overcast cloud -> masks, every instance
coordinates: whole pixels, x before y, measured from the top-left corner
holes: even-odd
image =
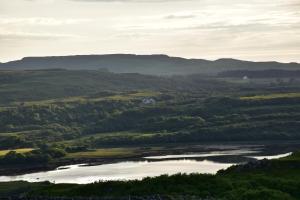
[[[245,1],[239,0],[0,0],[0,62],[32,56],[87,54],[129,53],[144,54],[167,54],[176,56],[213,59],[228,57],[250,60],[273,60],[287,62],[300,62],[300,5],[299,0],[249,0]]]

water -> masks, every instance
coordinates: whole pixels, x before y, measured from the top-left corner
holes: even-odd
[[[215,156],[238,155],[243,155],[255,153],[259,153],[261,151],[257,150],[253,149],[254,150],[248,149],[239,149],[235,150],[229,150],[217,151],[213,151],[206,153],[192,153],[188,154],[172,155],[153,156],[144,157],[147,159],[154,160],[156,160],[172,159],[181,158],[202,158]]]
[[[219,170],[231,166],[231,164],[225,164],[217,163],[209,161],[203,161],[199,162],[194,160],[174,160],[170,161],[151,162],[145,161],[134,162],[132,161],[115,163],[96,166],[86,166],[86,167],[75,165],[71,166],[67,169],[44,172],[38,173],[28,174],[21,176],[12,176],[0,177],[0,181],[12,181],[23,180],[31,182],[48,181],[58,183],[77,183],[81,184],[90,183],[101,180],[128,180],[141,179],[147,177],[153,177],[158,176],[163,174],[190,173],[215,173]]]
[[[269,159],[267,160],[277,159],[281,158],[286,157],[292,154],[291,151],[290,153],[278,154],[279,155],[267,156],[253,156],[250,158],[254,158],[258,160]]]
[[[18,176],[0,176],[0,182],[19,181],[21,180],[31,182],[49,181],[55,183],[72,183],[83,184],[90,183],[101,180],[101,181],[116,180],[139,180],[148,177],[153,177],[165,174],[172,175],[172,174],[183,173],[189,174],[193,173],[214,174],[221,169],[225,169],[233,165],[255,159],[259,160],[264,158],[269,159],[273,159],[283,157],[288,155],[291,153],[278,154],[274,154],[266,156],[262,156],[260,151],[257,149],[237,149],[233,150],[215,151],[199,153],[193,153],[174,155],[170,155],[154,156],[142,158],[142,161],[130,161],[99,165],[95,166],[85,166],[84,164],[78,165],[63,166],[51,171],[27,174]]]

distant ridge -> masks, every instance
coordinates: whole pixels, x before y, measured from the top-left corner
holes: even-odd
[[[158,54],[156,55],[146,55],[124,54],[108,54],[104,55],[84,55],[62,56],[36,57],[26,57],[20,60],[12,61],[5,63],[0,63],[0,69],[5,70],[24,70],[47,69],[57,69],[57,68],[73,70],[101,70],[106,69],[111,72],[120,73],[135,73],[157,75],[176,75],[199,74],[215,74],[226,71],[237,70],[267,70],[271,69],[288,70],[300,70],[300,64],[296,63],[263,62],[255,62],[224,58],[212,61],[201,59],[189,59],[178,57],[172,57],[165,55]]]

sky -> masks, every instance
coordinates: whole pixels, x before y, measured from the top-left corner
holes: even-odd
[[[246,60],[261,61],[300,62],[300,0],[0,0],[0,63],[28,56],[47,56],[93,54],[129,53],[138,54],[165,54],[189,58],[200,58],[213,60],[220,58],[233,58]]]

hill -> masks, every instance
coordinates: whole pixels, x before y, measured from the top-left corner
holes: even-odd
[[[0,149],[33,148],[47,141],[48,144],[67,141],[67,146],[87,146],[93,148],[100,148],[104,146],[112,146],[173,143],[182,143],[210,141],[243,141],[290,140],[300,139],[299,129],[300,109],[300,87],[299,80],[281,82],[265,79],[247,81],[214,77],[209,78],[197,75],[185,76],[164,77],[136,74],[119,74],[107,72],[76,70],[57,70],[50,70],[4,71],[0,72]]]
[[[218,74],[221,77],[242,78],[247,76],[249,78],[260,78],[258,79],[265,78],[299,78],[300,76],[300,70],[292,70],[294,71],[286,70],[277,70],[271,69],[269,70],[263,70],[257,71],[251,70],[253,71],[247,70],[241,70],[225,71]]]
[[[196,75],[193,77],[179,77],[175,78],[167,77],[161,77],[150,75],[143,75],[135,73],[124,73],[120,74],[100,71],[98,70],[77,70],[49,69],[47,70],[22,70],[0,71],[0,104],[3,104],[15,102],[43,100],[69,97],[91,95],[99,95],[98,93],[108,92],[110,93],[139,90],[165,91],[166,90],[181,90],[204,89],[213,86],[216,91],[220,88],[225,89],[226,86],[230,86],[230,84],[226,84],[221,81],[215,80],[202,79]]]
[[[215,74],[223,71],[232,70],[258,70],[275,69],[296,70],[300,70],[300,64],[292,63],[287,64],[275,62],[254,62],[231,59],[221,59],[214,61],[199,59],[188,59],[177,57],[170,57],[166,55],[145,55],[123,54],[110,54],[106,55],[82,55],[68,56],[46,57],[26,57],[22,59],[5,63],[0,63],[0,69],[9,70],[47,69],[58,68],[76,70],[106,70],[117,73],[136,73],[156,75],[174,75],[199,74]]]

